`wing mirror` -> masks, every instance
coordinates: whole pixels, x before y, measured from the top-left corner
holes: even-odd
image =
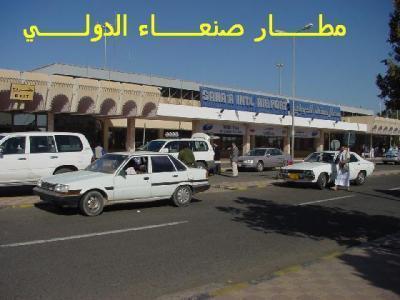
[[[120,176],[125,177],[127,176],[126,170],[122,169],[119,173]]]

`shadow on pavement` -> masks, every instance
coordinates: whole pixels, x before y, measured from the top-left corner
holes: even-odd
[[[393,292],[400,295],[400,236],[398,236],[397,241],[392,242],[385,245],[373,245],[363,249],[366,253],[362,255],[358,254],[346,253],[338,258],[355,269],[355,274],[379,287]]]
[[[393,217],[381,215],[370,215],[362,212],[345,210],[338,208],[326,207],[309,205],[305,206],[297,206],[277,203],[269,200],[242,197],[238,197],[232,206],[221,206],[216,208],[220,211],[232,215],[232,221],[243,223],[251,229],[266,233],[276,233],[291,236],[319,240],[328,239],[336,241],[338,244],[348,247],[358,245],[362,242],[371,241],[384,236],[395,233],[400,231],[400,219]],[[389,260],[394,257],[387,253],[379,252],[371,252],[371,257],[361,258],[353,258],[347,257],[347,262],[359,271],[361,276],[377,286],[383,286],[384,278],[378,278],[376,274],[370,272],[366,264],[371,263],[378,259],[378,255],[385,255],[386,266],[382,266],[382,268],[388,267],[392,262]],[[400,274],[399,256],[396,256],[396,261],[392,264],[396,264],[395,270]],[[398,293],[399,286],[395,289],[391,288]]]
[[[173,206],[170,200],[159,200],[157,201],[147,202],[125,203],[115,204],[104,207],[103,213],[106,213],[116,211],[122,211],[139,210],[143,209],[160,207],[169,206]],[[41,202],[34,204],[35,207],[44,211],[59,215],[67,216],[79,214],[78,207],[61,207],[54,205],[50,203]],[[192,198],[192,204],[195,203],[202,201],[196,198]]]
[[[374,191],[381,193],[392,196],[393,197],[400,198],[400,190],[383,190],[377,189]]]
[[[17,186],[13,187],[0,187],[0,197],[7,197],[26,196],[33,195],[33,190],[34,186]]]

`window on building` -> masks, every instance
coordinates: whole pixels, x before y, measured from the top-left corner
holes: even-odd
[[[79,137],[70,135],[56,135],[55,138],[57,145],[58,152],[78,152],[82,151],[83,147],[83,146]]]
[[[175,171],[175,168],[168,156],[153,156],[151,157],[152,165],[152,172],[155,173],[167,172],[171,172]]]
[[[54,139],[52,136],[31,136],[30,139],[30,153],[52,153],[56,152],[55,144]]]
[[[3,154],[24,154],[25,152],[26,137],[13,137],[8,139],[1,145],[1,147],[3,150]]]

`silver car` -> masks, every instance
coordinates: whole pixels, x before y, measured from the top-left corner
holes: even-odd
[[[384,156],[382,160],[383,163],[386,164],[391,163],[395,164],[399,164],[400,162],[398,152],[398,150],[389,150]]]
[[[270,168],[286,166],[293,163],[290,155],[283,153],[280,149],[274,148],[254,148],[245,155],[239,157],[238,162],[238,168],[242,170],[245,169],[254,169],[259,172],[263,171],[266,168]]]

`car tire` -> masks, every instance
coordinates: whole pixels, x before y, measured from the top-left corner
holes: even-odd
[[[62,167],[54,171],[53,175],[61,174],[64,173],[76,171],[72,169],[67,167]]]
[[[261,172],[264,171],[264,165],[262,161],[259,161],[256,166],[256,170],[257,172]]]
[[[103,196],[100,192],[96,191],[90,191],[84,195],[81,199],[79,204],[80,212],[84,215],[92,217],[92,216],[96,216],[102,213],[104,205],[104,198]]]
[[[365,171],[360,171],[357,176],[355,180],[355,184],[358,185],[362,185],[364,184],[366,179],[366,175]]]
[[[196,163],[196,167],[202,169],[208,170],[207,167],[206,163],[201,161],[197,161]]]
[[[326,188],[328,180],[326,175],[327,174],[323,173],[321,174],[320,174],[317,180],[317,187],[322,190]]]
[[[189,205],[191,201],[192,197],[192,191],[190,187],[188,186],[179,186],[175,191],[172,197],[173,204],[177,207],[183,207]]]

